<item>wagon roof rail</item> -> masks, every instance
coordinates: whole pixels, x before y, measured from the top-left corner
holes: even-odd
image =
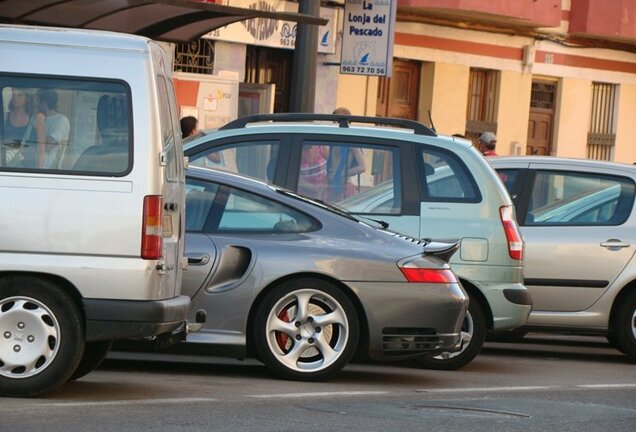
[[[341,128],[345,128],[349,127],[351,123],[360,123],[371,124],[381,126],[390,126],[403,128],[412,130],[416,135],[437,136],[434,130],[423,124],[414,120],[398,118],[346,115],[302,113],[276,113],[274,114],[258,114],[245,116],[232,121],[219,128],[219,130],[228,130],[244,128],[249,124],[264,122],[301,122],[324,121],[337,122]]]

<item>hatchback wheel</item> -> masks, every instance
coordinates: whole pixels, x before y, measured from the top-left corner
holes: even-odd
[[[516,330],[511,330],[502,332],[487,336],[488,341],[498,342],[513,343],[518,343],[522,342],[525,337],[529,332],[525,330],[518,330],[514,329]]]
[[[624,353],[626,353],[625,352],[619,342],[615,334],[611,332],[609,332],[606,336],[606,338],[611,346],[616,349]]]
[[[100,365],[106,357],[113,343],[112,341],[94,341],[86,343],[86,345],[83,356],[77,368],[70,378],[70,381],[76,380],[84,376],[99,367]]]
[[[480,351],[485,341],[487,330],[485,316],[482,307],[477,300],[471,298],[468,310],[461,329],[460,347],[459,351],[451,352],[446,352],[434,357],[426,357],[418,358],[417,361],[421,366],[428,369],[443,370],[454,370],[463,367],[475,358]]]
[[[252,324],[252,336],[258,356],[268,367],[283,378],[310,381],[324,380],[332,376],[345,366],[354,354],[359,336],[359,325],[354,306],[347,296],[335,286],[324,281],[304,278],[285,282],[277,286],[266,295],[257,307]]]
[[[621,303],[618,307],[614,323],[614,335],[616,342],[620,347],[620,350],[627,355],[634,361],[636,361],[636,291],[632,291]]]
[[[84,335],[81,314],[74,302],[60,287],[46,280],[24,276],[12,276],[0,279],[0,395],[14,397],[31,397],[56,389],[67,381],[79,363],[83,353],[84,343]]]

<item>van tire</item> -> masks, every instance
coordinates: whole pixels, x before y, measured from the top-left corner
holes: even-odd
[[[74,373],[70,377],[69,381],[74,381],[84,376],[99,367],[106,357],[113,344],[113,341],[108,340],[106,341],[99,341],[87,342],[85,348],[81,361]]]
[[[484,311],[482,306],[478,300],[470,298],[469,307],[461,329],[462,336],[467,332],[471,333],[469,342],[459,353],[443,353],[437,356],[431,357],[421,357],[416,359],[417,363],[422,367],[427,369],[442,370],[454,370],[463,367],[475,358],[481,350],[485,341],[487,332],[487,325]]]
[[[71,297],[55,283],[36,277],[21,275],[0,278],[0,358],[0,396],[17,397],[31,397],[55,390],[66,382],[77,368],[83,355],[85,335],[82,315],[79,308]]]
[[[622,300],[616,311],[615,320],[613,324],[613,334],[620,349],[624,353],[633,361],[636,362],[636,290],[632,290],[632,292],[628,294]]]

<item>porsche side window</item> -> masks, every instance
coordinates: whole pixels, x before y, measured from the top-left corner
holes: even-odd
[[[241,190],[230,188],[228,198],[219,222],[218,232],[254,232],[263,233],[286,232],[305,232],[317,229],[317,224],[311,217],[277,202]]]
[[[186,231],[191,232],[203,231],[211,209],[217,194],[219,187],[216,183],[205,182],[188,179],[186,185]]]

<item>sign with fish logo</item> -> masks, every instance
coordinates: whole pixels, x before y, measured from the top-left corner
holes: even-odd
[[[297,23],[263,18],[248,19],[219,28],[207,34],[204,38],[268,47],[294,49],[297,29]],[[337,17],[335,8],[327,7],[320,7],[320,17],[330,20],[327,25],[318,27],[319,37],[317,49],[319,53],[328,54],[336,54],[336,27]],[[298,13],[298,3],[288,1],[272,0],[226,0],[225,5],[274,12]]]
[[[346,0],[344,14],[340,72],[344,74],[350,74],[380,76],[390,76],[392,68],[395,20],[397,0]]]

